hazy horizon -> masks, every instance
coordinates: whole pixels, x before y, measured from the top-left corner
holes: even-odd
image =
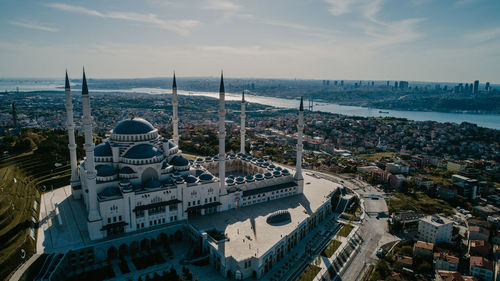
[[[479,81],[499,84],[500,47],[500,2],[492,0],[411,0],[407,1],[387,0],[348,0],[266,1],[260,0],[248,2],[234,0],[170,1],[151,0],[141,1],[63,1],[43,2],[29,0],[4,2],[1,11],[0,78],[60,78],[67,67],[71,77],[79,77],[84,65],[90,78],[137,78],[170,77],[173,71],[184,77],[216,77],[222,68],[230,78],[349,80],[377,81],[398,80],[452,83]]]

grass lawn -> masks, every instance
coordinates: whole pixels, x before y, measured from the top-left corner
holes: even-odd
[[[132,259],[133,262],[136,268],[136,269],[140,270],[154,265],[164,263],[165,261],[161,254],[157,252],[146,256],[137,257]]]
[[[299,281],[312,281],[317,274],[318,274],[321,269],[321,268],[315,265],[311,264],[312,265],[309,265],[305,272],[302,274],[298,280]]]
[[[330,258],[340,246],[341,244],[341,242],[337,240],[333,239],[328,243],[328,244],[324,251],[323,250],[322,255],[327,257]]]
[[[362,154],[356,155],[361,159],[363,159],[369,161],[375,161],[383,157],[393,158],[395,155],[395,153],[391,152],[380,152],[378,153],[372,153]]]
[[[344,237],[347,237],[351,231],[352,231],[354,227],[351,225],[347,224],[343,226],[340,230],[337,235]]]
[[[34,201],[40,202],[40,194],[34,186],[34,182],[29,179],[26,174],[15,165],[11,164],[0,168],[0,280],[6,279],[9,274],[22,263],[30,258],[35,251],[35,246],[36,242],[29,236],[30,230],[33,229],[32,217],[38,220],[38,210],[34,211]]]
[[[447,215],[453,214],[453,207],[443,200],[432,198],[427,195],[423,193],[419,193],[413,194],[408,195],[400,193],[393,193],[390,198],[390,205],[389,212],[391,213],[406,210],[411,210],[424,214],[428,215],[436,213],[444,213]]]

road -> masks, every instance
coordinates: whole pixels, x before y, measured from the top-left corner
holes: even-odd
[[[384,199],[376,199],[368,198],[369,195],[378,195],[382,197],[383,193],[374,187],[367,185],[356,180],[352,182],[329,174],[314,172],[316,174],[333,181],[339,182],[359,194],[364,203],[366,215],[358,232],[364,240],[360,246],[360,250],[346,269],[342,270],[339,280],[351,281],[352,280],[359,280],[362,276],[368,265],[376,263],[376,250],[384,244],[397,239],[388,233],[387,219],[388,211],[387,205]]]

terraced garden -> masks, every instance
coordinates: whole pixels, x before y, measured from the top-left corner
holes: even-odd
[[[55,161],[52,157],[48,157],[44,154],[37,154],[32,151],[0,161],[0,280],[6,279],[15,269],[32,256],[35,251],[37,226],[39,214],[41,193],[69,184],[70,174],[70,166],[65,161],[63,165],[55,168]]]

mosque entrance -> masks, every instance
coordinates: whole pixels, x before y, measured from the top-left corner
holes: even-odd
[[[202,209],[194,207],[196,208],[190,208],[187,210],[188,216],[188,218],[196,217],[197,216],[201,216],[201,210]]]
[[[158,180],[158,175],[156,170],[150,166],[143,171],[141,180],[142,184],[144,184],[152,179]]]

